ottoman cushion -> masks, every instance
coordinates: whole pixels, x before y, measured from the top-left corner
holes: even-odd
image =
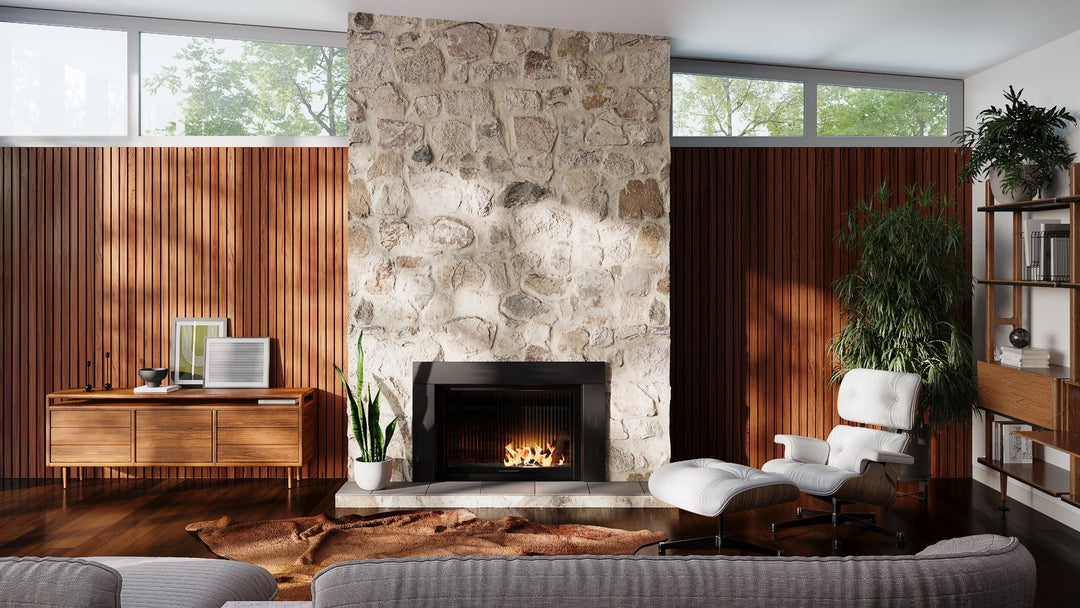
[[[728,513],[796,500],[799,495],[799,488],[788,479],[743,465],[705,458],[672,463],[661,467],[649,479],[649,490],[653,496],[678,508],[702,515],[712,517]]]

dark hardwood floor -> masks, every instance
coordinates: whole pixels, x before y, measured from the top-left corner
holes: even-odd
[[[186,523],[229,516],[240,522],[324,513],[335,517],[349,512],[370,513],[375,510],[334,510],[332,497],[342,481],[310,479],[289,491],[282,480],[95,480],[74,481],[66,491],[52,480],[0,480],[0,555],[42,555],[65,556],[122,555],[213,557],[203,544],[184,530]],[[1008,513],[997,511],[997,492],[968,479],[932,480],[927,501],[901,497],[890,509],[876,509],[881,524],[906,531],[907,541],[899,546],[890,538],[852,529],[842,530],[843,554],[912,554],[941,539],[970,534],[991,533],[1018,537],[1032,553],[1038,566],[1038,606],[1074,606],[1080,594],[1080,533],[1010,499]],[[478,516],[495,519],[512,514],[547,523],[585,523],[624,528],[662,530],[673,538],[710,535],[715,529],[715,520],[671,509],[474,509]],[[815,508],[823,504],[803,496],[798,502],[729,515],[726,519],[727,532],[736,538],[778,547],[789,555],[831,555],[832,528],[828,526],[782,530],[773,538],[768,524],[792,518],[795,504]],[[655,546],[641,549],[641,553],[656,554]]]

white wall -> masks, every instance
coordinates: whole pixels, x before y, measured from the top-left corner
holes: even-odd
[[[1002,106],[1005,102],[1002,92],[1011,85],[1023,91],[1023,99],[1041,106],[1064,106],[1080,118],[1080,79],[1076,78],[1075,58],[1080,55],[1080,32],[1076,32],[965,79],[965,126],[976,126],[977,114],[991,105]],[[1024,304],[1024,325],[1032,332],[1032,346],[1050,348],[1052,363],[1068,365],[1068,291],[1056,289],[1026,289]],[[1008,495],[1080,530],[1080,510],[1010,479]],[[985,216],[974,209],[984,204],[984,186],[977,182],[973,188],[973,266],[976,277],[985,277]],[[1011,268],[1011,216],[1002,214],[995,221],[997,278],[1007,278]],[[978,286],[973,304],[975,353],[984,352],[985,290]],[[998,474],[975,463],[972,477],[996,488],[998,484]],[[981,420],[976,420],[973,436],[973,458],[985,454]],[[1007,289],[997,288],[996,305],[999,317],[1010,315]],[[1044,196],[1067,195],[1068,178],[1062,173]],[[1070,127],[1065,134],[1071,149],[1080,152],[1080,129]],[[1061,453],[1048,449],[1047,460],[1065,468],[1069,460]],[[1067,211],[1039,213],[1038,219],[1057,219],[1067,223]],[[1007,343],[1008,327],[1000,330],[996,338],[998,344]]]

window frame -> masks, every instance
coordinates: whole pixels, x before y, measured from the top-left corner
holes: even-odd
[[[348,147],[347,136],[193,136],[141,135],[140,33],[231,39],[347,48],[347,33],[339,32],[137,17],[50,10],[5,8],[0,19],[5,22],[124,31],[127,35],[127,136],[0,136],[0,146],[15,147],[41,146],[208,147]]]
[[[860,72],[680,58],[672,57],[671,62],[672,79],[676,73],[752,79],[782,80],[802,83],[804,87],[803,136],[671,136],[671,147],[955,147],[950,136],[963,128],[963,80],[929,77],[904,76],[865,72]],[[817,134],[817,85],[860,87],[939,93],[948,95],[947,135],[930,137],[910,136],[822,136]],[[671,110],[673,118],[675,102],[672,98]]]

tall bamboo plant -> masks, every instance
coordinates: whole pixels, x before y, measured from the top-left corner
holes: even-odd
[[[386,448],[396,431],[397,417],[388,423],[384,431],[379,428],[381,391],[377,391],[372,399],[369,387],[366,401],[362,398],[364,355],[362,344],[362,331],[357,343],[358,359],[356,372],[357,386],[354,392],[340,367],[335,364],[334,368],[345,386],[354,438],[359,447],[360,454],[357,460],[364,462],[383,462],[386,458]]]
[[[977,401],[971,341],[964,315],[975,281],[965,262],[966,239],[961,224],[944,214],[949,203],[938,199],[930,188],[908,188],[905,200],[891,209],[884,206],[891,195],[885,182],[869,201],[859,201],[836,234],[839,244],[857,255],[855,271],[836,280],[834,288],[841,305],[842,327],[829,346],[837,365],[834,380],[853,368],[871,368],[919,374],[924,379],[916,414],[916,426],[928,425],[935,429],[948,423],[969,421]]]

